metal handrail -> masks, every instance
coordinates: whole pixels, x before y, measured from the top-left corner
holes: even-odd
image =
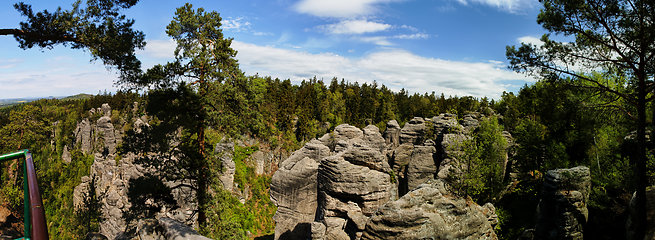
[[[24,177],[23,181],[24,201],[24,237],[19,239],[49,240],[42,199],[39,191],[37,178],[32,156],[28,149],[3,155],[0,155],[0,162],[22,158],[24,159],[23,164],[23,171]]]

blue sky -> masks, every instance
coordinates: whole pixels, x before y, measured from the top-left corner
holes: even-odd
[[[328,82],[333,77],[359,83],[376,81],[395,90],[406,89],[412,92],[434,92],[450,95],[498,98],[503,91],[516,91],[522,86],[535,80],[508,70],[505,57],[505,46],[528,42],[534,43],[545,31],[535,22],[540,7],[537,0],[277,0],[252,1],[215,0],[211,1],[189,1],[196,7],[219,12],[223,20],[224,36],[234,38],[233,47],[239,52],[237,56],[241,68],[249,75],[271,76],[296,82],[315,76]],[[63,96],[85,93],[94,94],[104,90],[114,91],[121,86],[115,86],[116,72],[91,59],[87,52],[59,47],[49,50],[31,49],[22,51],[12,36],[0,36],[0,98]],[[171,60],[175,44],[165,35],[165,27],[171,20],[177,7],[182,6],[185,1],[142,1],[124,13],[135,20],[135,27],[146,34],[147,47],[137,53],[145,68]],[[23,19],[12,6],[13,1],[1,1],[0,6],[0,28],[16,28]],[[68,9],[73,1],[25,1],[39,11],[43,9],[55,10],[58,4]]]

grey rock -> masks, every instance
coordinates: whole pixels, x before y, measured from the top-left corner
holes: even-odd
[[[383,138],[379,128],[374,125],[367,125],[363,130],[364,136],[363,141],[364,139],[365,144],[378,151],[382,151],[386,148],[385,139]]]
[[[116,154],[117,138],[114,127],[109,116],[104,116],[97,120],[96,126],[96,130],[97,136],[96,143],[100,144],[98,149],[102,149],[104,155],[105,150],[109,154]]]
[[[233,160],[234,150],[234,142],[228,139],[224,138],[215,145],[215,151],[218,155],[222,165],[222,173],[218,176],[219,180],[222,184],[224,189],[231,191],[234,189],[234,175],[236,171],[236,165]]]
[[[542,198],[538,206],[537,221],[535,232],[536,239],[583,239],[583,227],[586,223],[588,219],[588,214],[587,205],[590,191],[591,181],[589,168],[580,166],[575,168],[551,170],[547,172],[542,190]]]
[[[395,120],[389,120],[391,121],[387,122],[386,129],[384,133],[384,135],[385,143],[393,148],[394,148],[400,145],[400,135],[401,129],[397,121]]]
[[[435,147],[431,146],[415,146],[412,152],[411,160],[409,162],[407,170],[407,180],[408,190],[414,189],[421,184],[431,179],[434,179],[435,175],[437,172],[437,167],[435,162],[434,155],[436,151]]]
[[[370,219],[360,239],[481,239],[498,239],[489,220],[490,215],[495,215],[490,207],[482,207],[467,199],[456,197],[447,190],[446,184],[442,179],[431,180],[397,200],[389,202],[380,208]]]
[[[423,140],[424,140],[424,136],[426,128],[424,123],[424,119],[420,117],[416,117],[411,120],[405,124],[401,130],[400,139],[400,144],[406,143],[410,143],[414,144],[421,145]]]
[[[314,220],[317,206],[317,173],[320,159],[330,154],[329,148],[317,140],[312,140],[303,147],[295,152],[280,164],[280,168],[274,174],[271,181],[271,199],[278,208],[276,213],[273,219],[276,223],[275,232],[275,239],[300,239],[309,237],[311,234],[311,224]]]
[[[163,227],[165,234],[165,239],[168,240],[212,240],[208,238],[201,235],[191,227],[173,219],[163,217],[158,220],[159,224]]]
[[[92,233],[87,233],[87,234],[84,239],[87,240],[107,240],[109,239],[105,236],[99,233],[98,233],[90,232]]]
[[[448,134],[444,134],[442,139],[440,152],[442,156],[440,156],[441,161],[438,170],[437,176],[442,179],[447,179],[452,178],[451,174],[455,174],[454,178],[462,174],[462,169],[465,169],[466,165],[458,160],[463,153],[462,150],[462,146],[463,142],[471,138],[467,135],[459,133],[455,134],[451,133]]]
[[[75,132],[76,141],[76,145],[80,146],[80,150],[84,153],[89,154],[93,150],[92,147],[92,138],[91,125],[88,119],[83,119],[77,126]]]
[[[104,116],[111,117],[112,110],[109,104],[105,103],[104,104],[103,103],[101,107],[101,111],[103,115]]]
[[[71,155],[68,149],[68,146],[66,145],[64,145],[64,147],[61,158],[64,163],[70,163],[72,160]]]
[[[482,116],[478,113],[471,113],[464,115],[462,121],[461,119],[461,124],[464,128],[465,129],[469,131],[478,127],[479,125],[479,120],[481,117]]]

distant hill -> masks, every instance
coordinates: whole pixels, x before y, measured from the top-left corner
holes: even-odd
[[[60,98],[57,99],[64,100],[79,100],[92,98],[94,95],[82,93],[80,94],[79,94],[71,96]]]
[[[69,100],[77,100],[88,99],[94,96],[94,95],[82,93],[77,95],[62,97],[55,97],[51,96],[47,97],[29,98],[18,98],[4,99],[0,99],[0,108],[3,108],[13,106],[19,104],[30,102],[41,99],[50,99],[54,98],[64,100],[64,101]]]

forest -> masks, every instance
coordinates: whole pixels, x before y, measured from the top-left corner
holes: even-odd
[[[428,119],[445,113],[454,114],[455,122],[463,123],[467,116],[479,116],[479,126],[469,131],[458,158],[469,163],[456,181],[451,181],[453,194],[481,205],[492,203],[498,220],[493,229],[498,239],[520,239],[537,224],[536,213],[549,170],[587,166],[591,177],[582,239],[640,239],[653,233],[653,221],[646,221],[653,200],[646,197],[655,181],[655,145],[649,140],[654,138],[655,114],[653,71],[655,32],[652,16],[655,5],[647,1],[574,1],[544,0],[538,22],[551,32],[574,36],[575,42],[557,42],[544,35],[543,46],[527,44],[507,47],[507,56],[512,70],[535,75],[539,80],[514,93],[505,91],[499,99],[464,96],[446,96],[440,92],[418,93],[392,90],[382,84],[352,82],[347,79],[307,79],[297,83],[272,76],[246,75],[239,67],[231,38],[223,37],[220,14],[187,4],[178,8],[165,33],[176,42],[175,59],[143,71],[133,51],[144,46],[144,37],[120,11],[133,6],[137,1],[91,1],[72,10],[34,13],[29,5],[22,3],[14,5],[29,20],[13,31],[0,31],[0,35],[14,35],[22,48],[47,47],[58,44],[85,49],[96,59],[120,72],[117,82],[123,89],[116,92],[61,99],[44,99],[0,108],[0,154],[29,148],[33,153],[51,239],[82,239],[102,230],[108,216],[101,208],[103,196],[88,190],[81,207],[76,206],[75,193],[82,183],[95,188],[96,180],[84,181],[85,177],[98,174],[93,165],[101,159],[120,167],[123,160],[155,171],[130,180],[128,196],[131,206],[123,214],[125,234],[137,234],[138,219],[155,218],[157,213],[178,207],[172,197],[177,189],[167,183],[179,181],[191,186],[195,203],[193,226],[201,235],[214,239],[278,239],[274,216],[279,210],[271,195],[275,172],[286,159],[323,136],[334,136],[339,125],[346,124],[362,129],[372,124],[383,134],[393,119],[401,126],[413,125],[416,117]],[[0,210],[6,218],[0,225],[0,234],[17,237],[22,231],[23,190],[22,165],[17,161],[0,163]],[[88,152],[79,137],[81,124],[92,123],[92,138],[107,140],[107,135],[97,136],[102,121],[111,125],[117,135],[116,146],[92,145]],[[220,178],[229,168],[218,150],[226,141],[231,143],[234,188],[227,189]],[[259,173],[252,155],[264,148],[282,156],[274,166]],[[568,67],[577,63],[593,70],[582,72]],[[67,29],[66,21],[79,21],[83,27]],[[402,173],[389,170],[390,181],[395,183]],[[626,222],[634,222],[637,230],[626,229]],[[441,141],[440,137],[426,138],[424,143]],[[505,156],[507,162],[501,170],[497,164]],[[425,136],[439,136],[430,130],[429,124]]]

